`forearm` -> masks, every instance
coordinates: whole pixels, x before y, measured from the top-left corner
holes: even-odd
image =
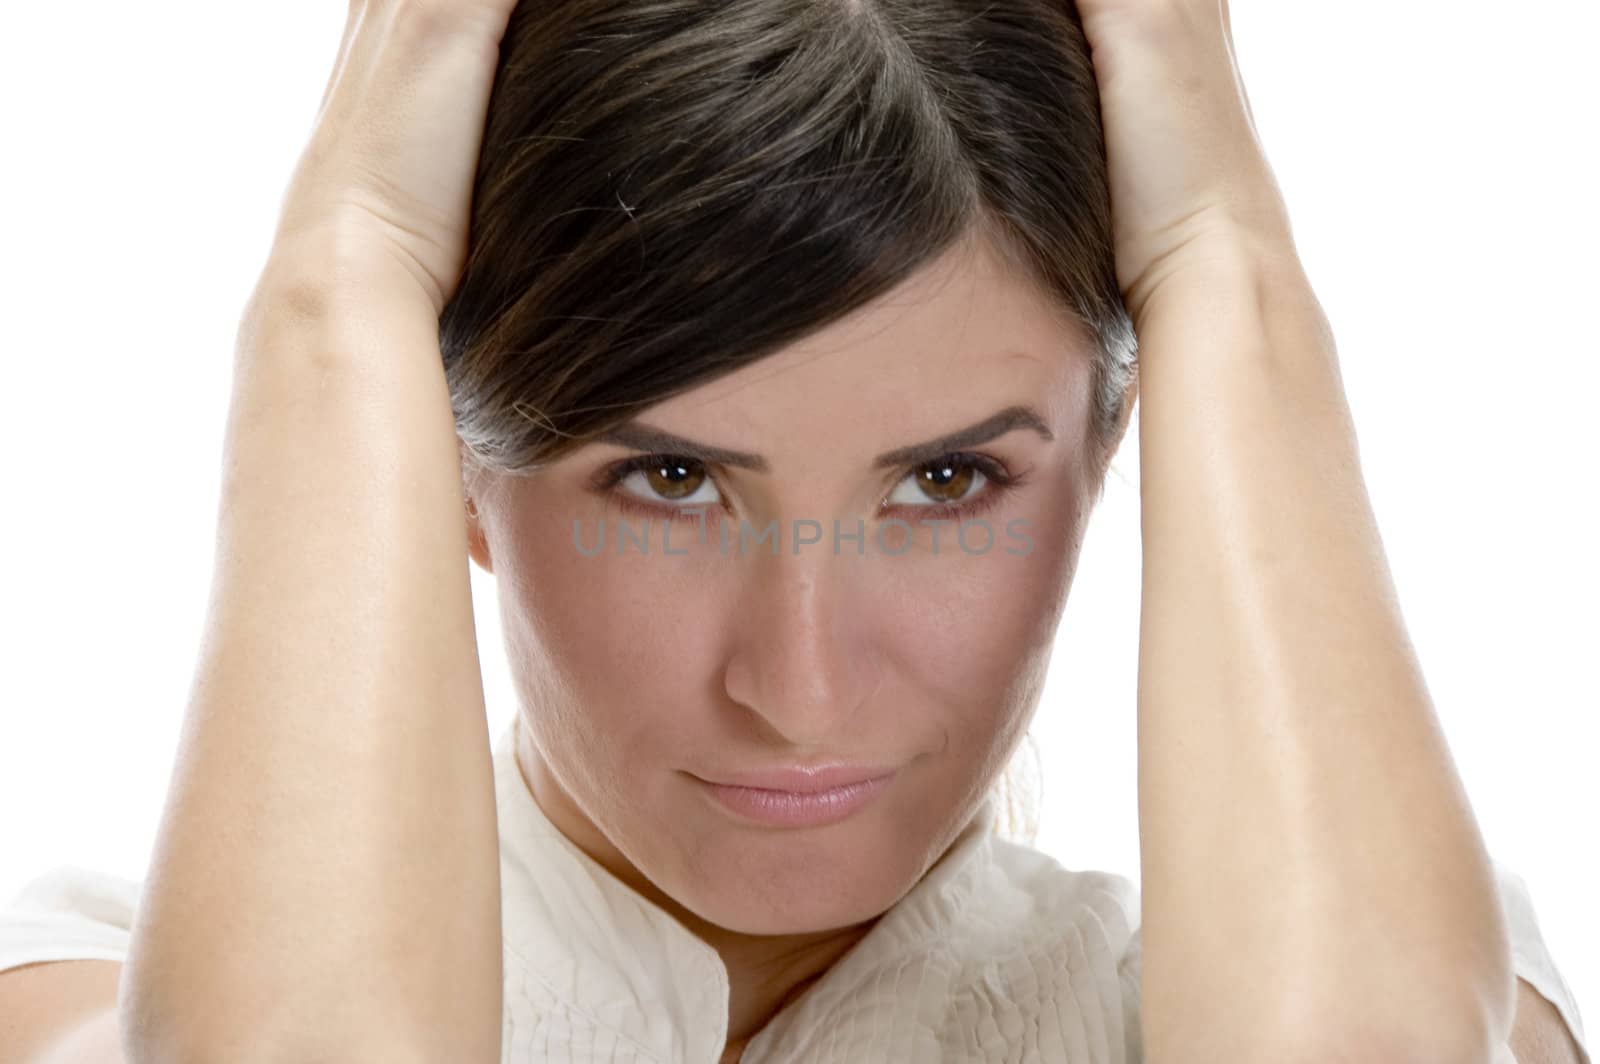
[[[1433,1055],[1502,1043],[1511,1024],[1512,980],[1508,941],[1488,855],[1434,713],[1404,625],[1363,481],[1331,332],[1295,259],[1249,250],[1225,258],[1200,286],[1162,292],[1139,326],[1143,567],[1138,709],[1145,1034],[1153,1061],[1245,1061],[1278,1038],[1317,1045],[1430,1047]]]
[[[133,1022],[161,1060],[176,1045],[211,1059],[498,1061],[501,1017],[501,954],[496,810],[472,612],[459,461],[434,326],[378,304],[358,314],[334,302],[313,308],[268,278],[258,290],[240,330],[228,424],[213,584],[203,642],[162,820],[136,921],[129,970]]]

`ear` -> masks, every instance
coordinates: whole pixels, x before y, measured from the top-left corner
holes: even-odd
[[[1116,446],[1112,450],[1119,448],[1127,430],[1130,426],[1132,413],[1139,394],[1141,378],[1137,362],[1134,368],[1134,376],[1125,392],[1123,405],[1118,418],[1118,425],[1115,435]]]
[[[464,496],[469,555],[472,560],[487,573],[493,573],[493,563],[487,539],[475,501],[469,493]]]
[[[493,573],[492,558],[478,507],[477,494],[486,480],[466,449],[464,444],[458,440],[462,463],[463,485],[463,497],[470,558],[487,573]]]
[[[1097,456],[1095,471],[1098,480],[1099,488],[1097,499],[1103,495],[1105,488],[1105,481],[1111,461],[1119,450],[1131,423],[1131,416],[1137,399],[1139,388],[1139,378],[1136,370],[1136,375],[1125,391],[1122,405],[1112,435],[1105,448]]]

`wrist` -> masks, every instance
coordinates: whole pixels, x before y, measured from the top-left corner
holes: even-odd
[[[1291,240],[1244,227],[1218,226],[1184,243],[1152,272],[1142,289],[1130,292],[1129,310],[1139,339],[1141,369],[1168,358],[1186,362],[1208,357],[1205,350],[1239,352],[1258,350],[1276,357],[1310,346],[1333,351],[1333,334]],[[1162,355],[1171,346],[1179,353]]]
[[[423,334],[436,337],[441,305],[436,293],[379,239],[355,224],[327,225],[277,236],[250,300],[251,311],[269,305],[275,317],[321,328],[344,322],[383,327],[422,330]]]
[[[1181,231],[1166,238],[1167,247],[1130,282],[1125,283],[1124,302],[1137,331],[1164,303],[1181,303],[1229,288],[1237,289],[1240,282],[1264,280],[1304,282],[1304,275],[1286,221],[1241,217],[1221,208],[1198,210],[1185,221]]]
[[[235,340],[235,367],[252,366],[263,356],[270,362],[302,361],[324,373],[378,373],[388,379],[418,371],[443,378],[439,344],[439,323],[430,303],[398,267],[375,267],[371,260],[352,261],[307,245],[272,253],[243,307]]]

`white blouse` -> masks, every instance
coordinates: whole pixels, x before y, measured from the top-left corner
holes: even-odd
[[[995,834],[997,804],[992,794],[967,830],[859,942],[747,1043],[741,1064],[928,1064],[932,1062],[1046,1061],[1067,1064],[1139,1064],[1140,895],[1131,880],[1113,873],[1067,870],[1048,855]],[[504,949],[503,1063],[718,1064],[726,1037],[730,988],[721,956],[660,908],[625,885],[558,831],[532,797],[515,763],[515,717],[493,747],[500,838]],[[0,910],[0,970],[38,961],[125,958],[139,887],[131,881],[67,864],[34,878]],[[1526,886],[1513,871],[1495,862],[1511,936],[1516,973],[1553,1003],[1583,1048],[1578,1007],[1544,944]],[[1496,1064],[1515,1064],[1508,1048]]]

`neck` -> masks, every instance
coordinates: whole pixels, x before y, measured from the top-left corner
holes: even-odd
[[[794,1004],[865,936],[878,919],[813,934],[763,937],[741,935],[707,924],[685,910],[674,910],[674,915],[717,951],[727,969],[730,987],[727,1045],[740,1050],[780,1013]]]

